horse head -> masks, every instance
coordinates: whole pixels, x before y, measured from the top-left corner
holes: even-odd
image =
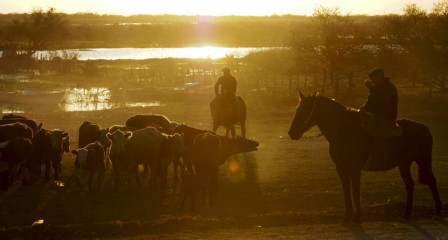
[[[316,125],[316,113],[317,103],[316,105],[317,99],[317,92],[310,96],[305,96],[299,91],[300,100],[299,104],[296,109],[296,113],[291,125],[290,129],[288,133],[291,139],[296,140],[300,139],[303,133],[304,133],[313,126]]]

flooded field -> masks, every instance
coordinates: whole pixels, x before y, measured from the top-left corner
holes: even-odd
[[[37,105],[41,108],[48,110],[68,112],[99,111],[127,107],[159,107],[163,105],[160,101],[155,100],[149,101],[129,101],[125,90],[114,97],[108,88],[101,87],[99,88],[92,88],[88,89],[84,88],[72,88],[58,91],[57,95],[50,91],[39,92],[41,93],[24,94],[20,93],[15,94],[14,99],[11,99],[11,96],[6,96],[4,100],[0,101],[1,111],[3,114],[10,113],[24,113],[30,111]],[[147,99],[151,99],[151,96],[147,96]]]

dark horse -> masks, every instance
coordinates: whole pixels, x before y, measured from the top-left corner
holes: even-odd
[[[240,124],[241,128],[241,134],[245,139],[246,132],[246,128],[245,124],[246,118],[246,105],[244,100],[239,96],[236,97],[237,102],[236,107],[236,111],[228,111],[226,105],[222,103],[223,99],[218,98],[214,98],[210,103],[210,108],[213,120],[213,133],[217,133],[216,132],[219,126],[224,126],[226,129],[226,137],[230,136],[228,135],[230,130],[233,138],[235,138],[235,129],[234,124]]]
[[[350,109],[328,98],[314,95],[306,97],[300,93],[300,103],[297,108],[296,113],[289,131],[289,135],[293,140],[297,140],[311,127],[317,125],[329,143],[330,156],[335,164],[342,184],[345,202],[346,212],[345,221],[359,221],[361,216],[360,193],[360,183],[361,171],[369,156],[371,137],[364,132],[360,123],[360,113]],[[403,128],[403,134],[398,137],[391,137],[388,141],[390,167],[381,170],[387,171],[398,166],[406,188],[407,196],[406,205],[404,216],[408,217],[412,214],[414,182],[412,178],[410,168],[413,161],[417,162],[419,175],[419,182],[428,186],[432,192],[436,207],[435,213],[441,215],[442,206],[435,178],[432,171],[432,136],[426,125],[409,120],[404,119],[396,121]]]

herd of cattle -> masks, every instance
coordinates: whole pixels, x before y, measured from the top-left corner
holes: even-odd
[[[167,187],[168,169],[172,164],[174,171],[174,181],[179,182],[178,171],[181,170],[183,195],[182,200],[182,208],[187,198],[191,199],[193,208],[194,195],[202,191],[203,202],[207,193],[211,202],[216,191],[219,166],[223,164],[230,155],[256,150],[259,144],[255,141],[241,137],[229,138],[218,135],[206,130],[198,129],[172,121],[162,115],[157,114],[139,115],[132,116],[122,125],[115,125],[108,128],[103,128],[97,124],[90,122],[83,122],[79,128],[78,148],[70,151],[70,139],[66,131],[56,129],[50,130],[42,128],[42,124],[38,124],[33,120],[20,115],[4,115],[0,122],[0,189],[7,190],[15,180],[21,179],[24,185],[29,185],[43,177],[48,181],[52,171],[54,180],[60,180],[61,163],[64,152],[70,152],[75,155],[75,173],[78,184],[81,188],[88,187],[89,192],[100,187],[107,169],[111,168],[114,181],[114,189],[118,191],[124,188],[130,189],[137,184],[141,184],[139,176],[139,166],[143,166],[144,172],[149,173],[149,187]],[[45,174],[41,176],[44,168]]]

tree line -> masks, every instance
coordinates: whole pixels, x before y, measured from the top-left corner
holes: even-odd
[[[30,14],[14,15],[0,15],[0,48],[5,56],[11,49],[13,54],[20,53],[29,56],[38,50],[45,50],[69,48],[120,47],[179,47],[209,45],[232,47],[257,47],[282,46],[285,50],[250,54],[243,59],[232,59],[231,55],[227,60],[246,74],[259,77],[265,75],[290,75],[289,79],[300,79],[322,93],[337,96],[352,91],[355,78],[364,78],[369,70],[375,67],[383,67],[390,76],[404,84],[427,87],[429,93],[438,92],[447,93],[448,63],[448,0],[443,0],[434,4],[432,11],[426,11],[412,3],[403,6],[403,15],[360,16],[340,13],[339,8],[317,7],[311,17],[297,16],[246,17],[168,16],[116,16],[89,14],[76,14],[70,15],[59,13],[54,9],[44,10],[34,10]],[[294,81],[290,80],[288,89],[293,89]],[[67,55],[68,60],[76,60],[76,56]]]

